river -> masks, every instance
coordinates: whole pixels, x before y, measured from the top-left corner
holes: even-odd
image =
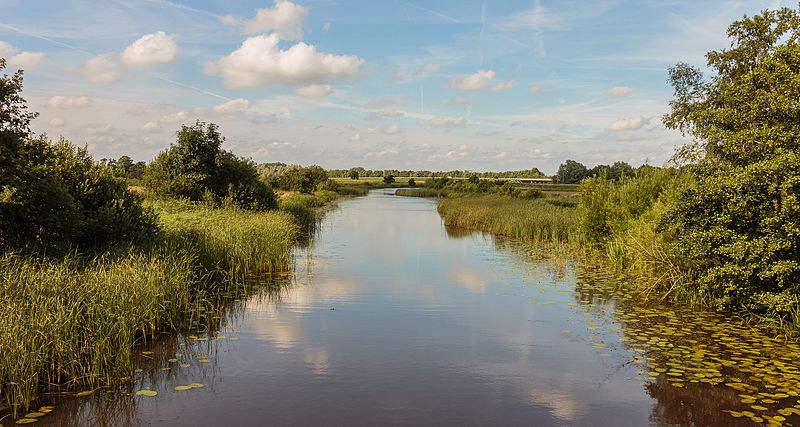
[[[562,425],[566,426],[729,425],[749,418],[734,418],[722,410],[744,410],[736,391],[713,379],[716,371],[730,377],[729,367],[708,372],[682,366],[697,356],[683,352],[680,369],[659,358],[658,348],[674,348],[673,341],[701,334],[702,326],[680,333],[682,321],[649,308],[642,314],[619,313],[626,298],[607,291],[612,278],[562,259],[536,259],[525,244],[443,227],[433,200],[399,197],[380,189],[365,197],[346,199],[326,215],[310,247],[297,250],[294,275],[267,280],[264,291],[231,305],[212,337],[167,337],[136,360],[140,370],[125,392],[99,392],[87,398],[48,398],[56,409],[38,423],[46,425],[169,425],[173,426],[272,425]],[[660,338],[636,328],[644,322],[668,327]],[[129,394],[143,388],[158,392],[155,397]],[[174,387],[194,383],[195,387],[178,391]],[[714,347],[705,345],[704,360]],[[709,318],[700,314],[699,326]]]

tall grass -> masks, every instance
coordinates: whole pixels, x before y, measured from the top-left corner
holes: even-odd
[[[551,242],[562,243],[573,242],[577,243],[581,241],[581,236],[577,226],[577,211],[573,208],[556,206],[539,199],[529,200],[490,195],[486,196],[449,198],[440,200],[438,209],[446,225],[480,230],[511,237],[539,242]]]
[[[149,339],[157,332],[196,325],[201,315],[198,306],[210,295],[242,286],[246,277],[262,273],[284,271],[290,269],[290,247],[297,239],[298,227],[290,213],[277,211],[254,213],[233,208],[213,209],[181,201],[157,201],[149,203],[160,215],[163,233],[160,239],[145,248],[134,248],[89,259],[75,255],[57,260],[42,259],[11,254],[0,254],[0,360],[0,405],[14,409],[27,408],[41,390],[81,387],[98,387],[132,374],[131,352],[136,344]]]

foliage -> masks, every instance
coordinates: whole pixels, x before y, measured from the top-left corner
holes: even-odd
[[[328,186],[332,185],[327,173],[322,167],[314,165],[307,167],[285,165],[269,172],[266,176],[267,181],[275,188],[287,191],[295,191],[306,194],[310,194],[319,189],[321,184],[327,183]]]
[[[27,112],[24,99],[19,96],[22,86],[22,75],[18,72],[13,77],[3,76],[0,80],[0,91],[3,95],[0,111],[0,220],[0,247],[15,249],[52,249],[65,250],[71,247],[82,249],[96,249],[119,243],[129,243],[149,239],[157,230],[153,214],[142,207],[140,202],[113,173],[109,167],[95,163],[84,148],[78,148],[63,139],[53,144],[46,136],[33,137],[28,125],[35,114]]]
[[[560,165],[556,176],[559,183],[571,184],[578,183],[589,174],[585,165],[574,160],[567,160],[562,164]]]
[[[394,176],[390,174],[391,175],[388,175],[384,176],[383,180],[384,184],[392,184],[396,181],[395,180]]]
[[[358,171],[355,169],[351,169],[349,174],[349,178],[353,180],[358,180],[360,176]]]
[[[161,152],[147,168],[144,177],[145,184],[152,193],[158,196],[184,198],[194,201],[204,200],[219,205],[227,204],[254,210],[263,210],[275,208],[277,203],[272,189],[265,183],[260,180],[255,165],[252,161],[238,157],[220,147],[225,140],[214,123],[198,122],[191,126],[183,125],[177,135],[177,142],[168,149]]]
[[[408,181],[408,186],[411,187],[416,187],[416,180],[414,178],[410,178]]]
[[[710,52],[706,57],[715,77],[706,81],[699,70],[684,64],[678,64],[669,71],[675,91],[670,113],[664,117],[664,123],[693,137],[698,142],[678,152],[680,159],[698,162],[691,169],[695,184],[684,191],[665,217],[661,230],[675,232],[678,253],[692,260],[697,292],[706,294],[720,307],[745,308],[779,316],[798,310],[798,295],[800,279],[800,166],[797,153],[800,148],[800,48],[798,42],[800,19],[797,11],[785,8],[738,20],[727,29],[732,40],[731,49]]]

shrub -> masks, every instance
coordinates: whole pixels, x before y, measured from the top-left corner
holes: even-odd
[[[199,121],[191,126],[183,125],[177,135],[177,142],[168,149],[161,152],[147,168],[144,177],[145,184],[152,193],[158,196],[184,198],[195,201],[205,200],[220,205],[224,203],[231,204],[247,209],[262,210],[276,208],[277,204],[274,193],[268,185],[260,180],[255,164],[251,160],[240,158],[220,148],[224,140],[214,123],[207,124]]]

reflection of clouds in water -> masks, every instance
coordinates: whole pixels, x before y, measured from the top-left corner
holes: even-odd
[[[330,359],[328,349],[327,347],[319,347],[315,348],[310,348],[305,350],[304,355],[304,361],[311,368],[315,375],[327,375],[330,367]]]
[[[352,281],[333,281],[327,280],[318,286],[311,283],[297,285],[278,301],[254,300],[249,301],[246,308],[247,315],[243,323],[246,329],[252,330],[258,339],[270,342],[280,349],[290,349],[303,339],[303,322],[304,314],[312,310],[327,310],[331,302],[345,300],[351,302],[355,300],[357,285]]]
[[[522,390],[527,396],[532,404],[544,406],[550,409],[552,415],[556,418],[569,424],[573,424],[586,413],[587,408],[586,404],[582,403],[579,397],[575,396],[570,393],[557,390],[529,388]]]
[[[499,280],[500,276],[496,273],[488,270],[481,271],[469,270],[456,270],[448,273],[447,280],[463,287],[466,289],[476,293],[485,294],[487,289],[487,282]]]

